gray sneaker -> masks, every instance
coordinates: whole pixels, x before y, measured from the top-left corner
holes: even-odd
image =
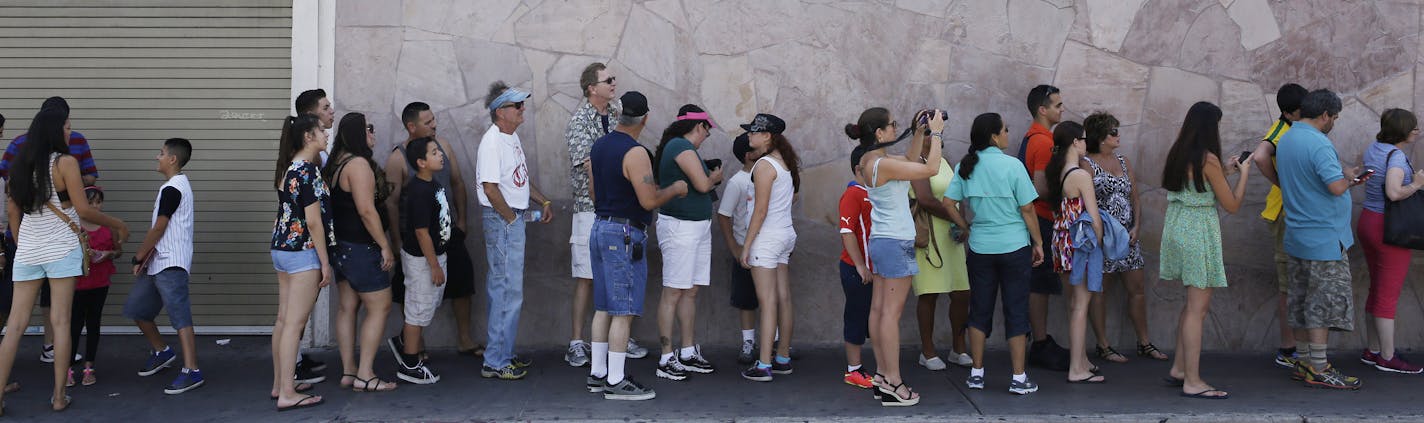
[[[615,385],[605,387],[604,398],[611,400],[648,400],[656,397],[655,391],[636,382],[631,377],[625,376],[624,380]]]
[[[737,359],[738,363],[742,365],[750,365],[756,360],[755,355],[755,343],[751,340],[745,340],[742,344],[740,352]]]
[[[606,386],[606,377],[596,377],[589,375],[586,380],[586,387],[590,393],[601,393],[605,392]]]
[[[1009,391],[1012,393],[1020,395],[1024,395],[1038,391],[1038,385],[1037,385],[1026,377],[1024,382],[1020,382],[1011,380]]]
[[[570,367],[581,367],[589,364],[590,349],[588,344],[583,342],[578,342],[570,346],[564,358]]]
[[[628,340],[626,352],[627,358],[636,359],[640,359],[645,357],[649,354],[647,349],[638,345],[631,336]]]

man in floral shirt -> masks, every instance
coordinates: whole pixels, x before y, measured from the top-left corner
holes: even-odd
[[[589,312],[592,290],[592,270],[588,246],[590,233],[594,219],[593,191],[590,186],[592,171],[589,164],[591,148],[595,141],[609,132],[621,107],[616,97],[616,78],[604,63],[594,62],[585,67],[579,79],[585,100],[571,118],[565,134],[568,145],[571,164],[570,179],[574,191],[575,213],[572,220],[571,243],[571,272],[576,281],[571,312],[572,333],[569,348],[565,358],[569,366],[580,367],[588,364],[590,348],[584,337],[584,326],[590,321]],[[627,351],[632,358],[646,357],[647,350],[638,346],[630,339]]]

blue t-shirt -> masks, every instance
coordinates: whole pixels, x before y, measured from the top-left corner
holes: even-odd
[[[973,252],[980,254],[1004,254],[1013,252],[1030,245],[1031,238],[1019,208],[1032,203],[1038,195],[1024,165],[1016,159],[1004,154],[1000,148],[990,146],[978,152],[979,161],[967,179],[958,177],[953,178],[943,196],[952,200],[967,202],[973,212],[973,218],[968,243]]]
[[[1393,145],[1376,141],[1363,153],[1363,164],[1365,168],[1373,170],[1377,173],[1365,182],[1365,197],[1362,208],[1378,213],[1383,213],[1387,198],[1384,188],[1388,169],[1401,168],[1405,174],[1402,184],[1408,185],[1413,182],[1413,170],[1408,161],[1406,154]],[[1399,151],[1391,156],[1390,151]],[[1386,167],[1386,158],[1389,162]]]
[[[594,142],[590,154],[590,160],[593,171],[593,177],[595,212],[598,217],[614,217],[632,220],[646,225],[651,222],[651,212],[642,208],[632,184],[623,174],[623,159],[629,150],[636,148],[647,150],[628,134],[614,130]]]
[[[1284,207],[1286,214],[1286,228],[1283,247],[1290,256],[1304,260],[1333,261],[1342,260],[1342,251],[1353,245],[1353,236],[1350,228],[1352,203],[1348,192],[1338,195],[1331,193],[1327,185],[1344,178],[1337,153],[1331,141],[1312,124],[1296,124],[1282,137],[1277,150],[1277,172],[1284,199]]]

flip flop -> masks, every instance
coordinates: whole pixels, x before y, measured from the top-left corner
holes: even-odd
[[[1182,387],[1184,384],[1184,379],[1179,379],[1174,377],[1170,376],[1164,376],[1162,379],[1165,384],[1170,387]]]
[[[306,383],[296,384],[294,391],[300,393],[309,391],[313,389],[314,385]],[[279,398],[276,396],[270,396],[270,400],[276,400]]]
[[[1229,394],[1224,391],[1214,389],[1210,389],[1193,394],[1189,394],[1184,392],[1180,394],[1183,397],[1203,399],[1207,399],[1220,400],[1229,398]],[[1223,395],[1206,395],[1213,392],[1220,393]]]
[[[387,392],[395,390],[398,385],[390,382],[384,381],[376,377],[372,377],[371,379],[363,379],[357,378],[358,383],[362,385],[359,388],[354,382],[351,388],[355,392]],[[388,389],[380,389],[384,386],[388,386]]]
[[[73,401],[71,396],[65,393],[64,398],[64,407],[53,411],[57,412],[61,412],[66,410],[73,405]],[[54,406],[54,399],[53,396],[50,400],[50,404]]]
[[[324,403],[324,399],[318,399],[318,397],[314,395],[308,395],[296,403],[287,407],[277,407],[277,412],[282,412],[296,409],[312,407],[320,405]],[[317,399],[317,401],[309,403],[312,399]]]
[[[1066,383],[1073,384],[1102,384],[1106,382],[1106,379],[1102,375],[1094,374],[1093,375],[1083,379],[1075,380],[1069,379]],[[1102,378],[1100,379],[1093,380],[1096,378]]]

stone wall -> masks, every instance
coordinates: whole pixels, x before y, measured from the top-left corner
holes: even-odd
[[[869,106],[886,106],[903,119],[915,109],[932,105],[950,110],[948,158],[956,163],[966,150],[969,122],[980,112],[1004,114],[1016,140],[1031,122],[1023,101],[1030,86],[1046,82],[1062,87],[1070,120],[1104,109],[1123,121],[1124,154],[1136,164],[1146,220],[1142,235],[1148,258],[1148,291],[1152,340],[1167,349],[1174,344],[1176,318],[1184,293],[1179,284],[1156,282],[1156,253],[1165,201],[1157,172],[1188,107],[1195,101],[1212,101],[1224,108],[1223,137],[1227,154],[1251,148],[1275,118],[1274,90],[1286,81],[1338,91],[1346,101],[1343,115],[1332,136],[1345,161],[1356,164],[1377,129],[1378,114],[1390,107],[1414,108],[1419,90],[1421,4],[1415,1],[1119,0],[909,0],[861,2],[766,0],[685,1],[433,0],[353,0],[338,2],[335,104],[340,112],[361,111],[373,117],[384,151],[404,136],[397,115],[406,102],[421,100],[434,106],[441,135],[455,144],[460,165],[471,175],[479,138],[490,123],[482,102],[487,85],[497,78],[533,91],[521,135],[535,184],[558,203],[556,224],[531,228],[521,345],[552,346],[565,343],[569,329],[568,224],[570,188],[563,130],[581,95],[577,74],[587,62],[606,61],[618,78],[619,91],[641,90],[652,102],[650,130],[641,141],[650,146],[681,103],[700,103],[723,125],[703,147],[703,155],[731,161],[729,129],[759,112],[773,112],[789,121],[788,134],[807,166],[797,207],[799,240],[793,266],[798,345],[839,343],[842,297],[837,284],[834,205],[849,175],[845,159],[851,146],[839,129]],[[1268,230],[1257,216],[1268,185],[1256,175],[1242,213],[1222,217],[1230,288],[1218,290],[1206,326],[1206,349],[1265,350],[1276,344],[1275,293]],[[724,274],[730,261],[717,236],[713,286],[701,293],[698,327],[704,344],[732,345],[737,337]],[[1424,339],[1419,271],[1407,283],[1400,306],[1399,344],[1412,347]],[[1125,349],[1134,341],[1118,284],[1110,283],[1111,335]],[[1363,302],[1368,284],[1358,247],[1350,256],[1355,264],[1357,326],[1364,324]],[[648,291],[649,314],[635,326],[635,337],[655,340],[654,304],[659,293],[655,277]],[[432,345],[450,345],[450,315],[443,313],[432,332]],[[1363,326],[1335,338],[1336,345],[1358,347],[1363,341]],[[907,344],[916,340],[911,304],[902,323]],[[479,274],[484,272],[482,240],[470,240]],[[477,338],[482,338],[484,297],[477,304]],[[938,323],[941,348],[948,348],[945,317]],[[1055,319],[1053,331],[1066,343],[1064,319]],[[470,215],[473,233],[479,234],[479,210]],[[1053,312],[1062,317],[1066,303],[1058,301]],[[1411,146],[1416,163],[1424,157]]]

